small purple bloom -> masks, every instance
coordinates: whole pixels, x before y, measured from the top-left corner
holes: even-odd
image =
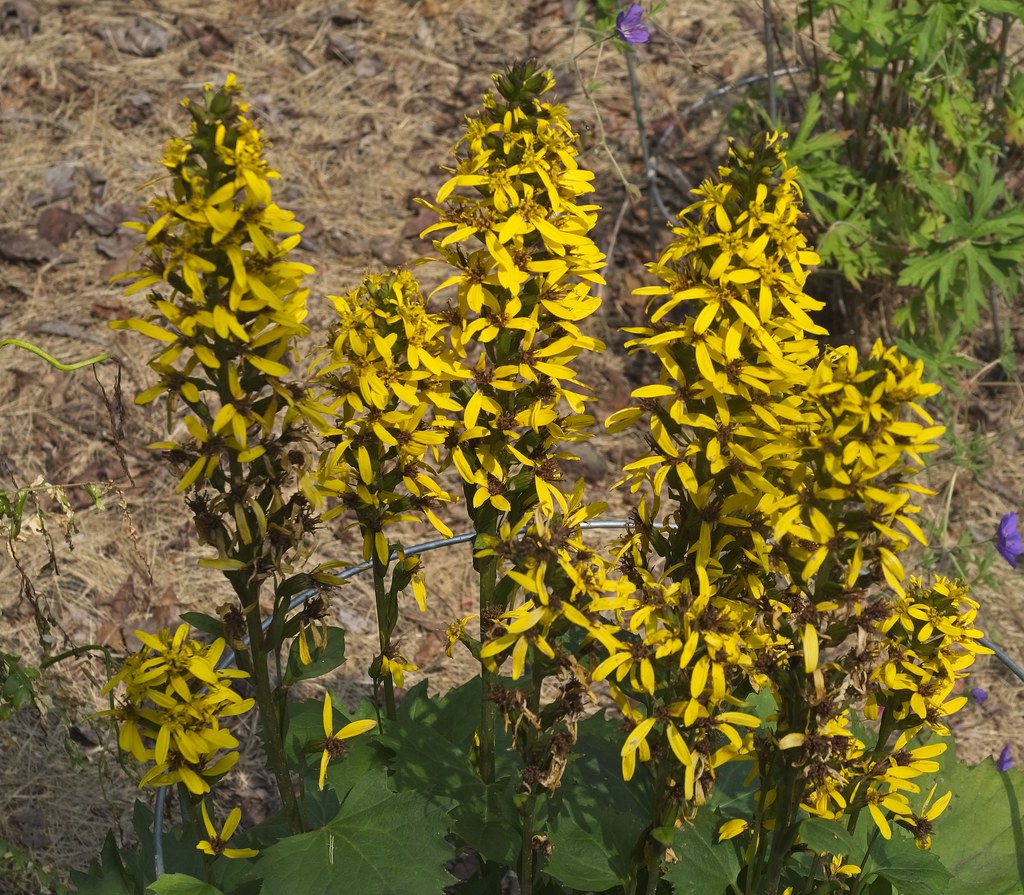
[[[995,544],[997,552],[1015,569],[1017,568],[1017,559],[1024,551],[1024,544],[1019,528],[1017,513],[1011,512],[1002,516],[996,533]]]
[[[976,703],[980,705],[985,703],[988,698],[988,694],[986,690],[982,688],[974,688],[970,690],[970,694]]]
[[[1011,747],[1007,742],[1004,746],[999,756],[995,762],[996,768],[1003,773],[1013,767],[1013,760],[1011,752]]]
[[[650,39],[650,33],[647,27],[642,21],[643,9],[640,4],[634,3],[617,16],[615,25],[617,36],[630,45],[645,43]]]

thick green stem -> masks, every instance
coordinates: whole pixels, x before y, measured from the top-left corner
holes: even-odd
[[[530,793],[521,811],[522,819],[522,826],[519,881],[520,885],[520,895],[533,895],[534,867],[535,854],[533,844],[536,801],[536,793]]]
[[[386,566],[375,553],[373,563],[374,587],[381,656],[387,656],[397,613],[397,606],[393,606],[385,587]],[[393,722],[397,716],[393,676],[387,672],[383,677],[383,682],[386,718]]]
[[[207,838],[197,803],[193,801],[192,795],[184,784],[179,782],[177,785],[178,797],[181,804],[181,810],[184,822],[191,828],[194,840],[197,846],[200,841]],[[212,867],[212,858],[204,853],[204,873],[207,883],[213,884]],[[155,819],[155,823],[159,824],[161,819]]]
[[[660,879],[660,873],[661,861],[664,850],[661,846],[652,840],[648,848],[647,871],[647,882],[645,891],[645,895],[655,895]]]
[[[765,841],[764,818],[767,793],[764,788],[765,782],[771,778],[762,766],[760,778],[762,782],[762,789],[757,793],[753,825],[754,845],[752,854],[748,861],[744,895],[753,895],[756,882],[760,875],[760,867],[763,855],[763,845]]]
[[[521,809],[522,825],[520,863],[520,895],[533,895],[535,853],[533,844],[537,798],[537,793],[535,789],[530,791]],[[537,717],[540,713],[541,690],[545,676],[540,662],[538,662],[535,647],[531,646],[529,650],[529,659],[531,670],[531,688],[527,696],[527,707]],[[527,723],[523,727],[520,743],[520,749],[525,765],[535,760],[540,747],[538,731]],[[549,737],[552,732],[549,728],[546,732]]]
[[[798,802],[800,769],[787,762],[784,766],[782,778],[778,791],[775,815],[775,827],[771,843],[763,885],[760,890],[765,895],[777,895],[783,870],[791,848],[796,838],[798,827],[794,820]]]
[[[653,834],[654,829],[665,827],[670,819],[675,822],[675,809],[669,814],[670,797],[668,790],[668,775],[663,768],[663,762],[655,760],[648,766],[653,778],[650,820],[650,828],[634,853],[638,855],[634,868],[635,880],[631,880],[628,891],[640,893],[639,885],[641,877],[646,876],[646,882],[643,889],[644,895],[654,895],[658,886],[665,847]],[[649,700],[647,710],[649,715],[653,713],[654,708]]]
[[[486,784],[493,783],[495,778],[495,706],[491,698],[491,693],[497,682],[498,674],[481,662],[481,713],[479,735],[479,771],[482,781]],[[476,563],[480,582],[480,635],[481,643],[485,643],[489,637],[493,611],[498,608],[495,604],[495,593],[498,561],[497,557],[485,557]]]
[[[878,838],[880,832],[877,826],[873,831],[864,858],[860,861],[861,870],[851,891],[851,895],[860,895],[868,881],[874,878],[874,874],[870,872],[872,860],[872,850],[874,845]]]
[[[263,635],[260,622],[258,595],[250,595],[246,613],[250,641],[248,669],[258,710],[262,721],[263,745],[281,797],[285,813],[292,828],[297,833],[305,832],[299,806],[291,781],[290,771],[285,754],[281,721],[271,684],[267,656],[263,650]]]

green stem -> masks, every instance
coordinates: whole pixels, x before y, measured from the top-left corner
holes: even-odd
[[[382,656],[387,655],[397,613],[397,606],[393,605],[395,600],[390,599],[385,587],[385,579],[387,567],[374,552],[373,565],[374,588],[380,647]],[[393,676],[389,673],[383,675],[383,682],[385,702],[385,713],[388,721],[394,721],[397,716]]]
[[[65,651],[59,654],[49,657],[44,658],[40,663],[40,669],[46,669],[52,665],[69,658],[73,658],[93,652],[102,652],[108,665],[112,665],[111,655],[109,647],[99,644],[86,644]]]
[[[260,619],[258,594],[248,594],[245,602],[249,639],[247,670],[254,689],[254,696],[262,723],[264,749],[271,767],[287,818],[294,832],[299,833],[304,832],[304,826],[299,806],[291,781],[291,776],[284,749],[282,726],[270,679],[268,658],[263,649],[264,642]]]
[[[522,809],[522,827],[519,882],[521,895],[533,895],[534,867],[535,855],[533,845],[534,826],[535,820],[536,794],[531,792]]]
[[[481,712],[479,736],[479,770],[482,781],[486,784],[493,783],[495,778],[495,706],[491,698],[491,693],[498,680],[498,672],[490,669],[481,661]],[[494,592],[496,588],[498,558],[494,557],[486,557],[476,563],[480,584],[480,634],[481,644],[486,643],[490,630],[492,611],[496,609]]]
[[[763,786],[757,794],[755,805],[755,812],[753,824],[754,848],[748,863],[745,884],[745,895],[753,895],[756,882],[760,876],[760,868],[763,857],[763,847],[766,840],[764,825],[765,804],[767,797],[767,793],[764,788],[768,780],[774,779],[773,775],[767,772],[771,769],[762,768],[759,776]]]
[[[532,789],[529,794],[521,810],[522,822],[520,865],[520,895],[533,895],[535,856],[533,843],[537,797],[536,789]],[[530,645],[528,659],[531,670],[531,689],[527,696],[527,708],[537,717],[540,713],[541,691],[545,675],[535,647]],[[525,766],[528,762],[533,761],[538,751],[539,741],[538,731],[526,724],[523,731],[520,749]],[[549,727],[546,732],[549,736],[553,733]]]
[[[646,881],[643,891],[646,895],[655,895],[660,877],[660,871],[665,848],[653,835],[653,830],[666,825],[666,808],[669,798],[667,791],[668,774],[664,771],[663,762],[656,759],[648,766],[653,780],[650,817],[650,830],[646,833],[643,841],[637,845],[642,849],[642,866],[646,872]],[[641,876],[639,867],[634,865],[635,880],[630,881],[630,892],[640,892],[639,883]],[[654,713],[653,700],[647,700],[647,711],[649,716]]]
[[[652,838],[648,846],[647,875],[647,882],[645,891],[645,895],[656,895],[658,884],[660,880],[660,874],[661,860],[664,849],[659,842],[657,845]]]
[[[776,895],[787,857],[797,834],[798,826],[793,821],[796,805],[800,770],[788,762],[784,765],[782,780],[780,784],[775,815],[775,824],[762,891],[767,895]]]
[[[198,805],[193,800],[190,792],[184,784],[179,782],[177,786],[179,800],[181,805],[183,820],[187,819],[192,831],[194,841],[197,846],[200,841],[207,838],[206,831],[201,821]],[[207,883],[213,885],[212,868],[212,857],[203,853],[204,859],[204,872]],[[159,823],[160,819],[156,819],[154,823]]]
[[[62,363],[39,347],[19,339],[11,338],[0,340],[0,348],[11,345],[33,353],[57,369],[63,372],[70,372],[108,360],[110,355],[105,353],[69,363]]]
[[[863,859],[860,864],[861,871],[851,892],[851,895],[860,895],[869,878],[868,873],[872,859],[871,852],[880,832],[876,826],[869,841],[867,850]]]

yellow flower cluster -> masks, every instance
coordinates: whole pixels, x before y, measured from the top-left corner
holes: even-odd
[[[364,537],[364,560],[375,555],[386,566],[390,551],[384,528],[396,522],[425,518],[438,532],[451,537],[451,531],[434,512],[439,505],[453,499],[436,481],[436,468],[460,407],[451,395],[452,385],[469,376],[447,343],[447,326],[440,316],[427,310],[415,278],[405,270],[367,277],[359,288],[343,297],[330,296],[339,318],[332,330],[327,354],[317,366],[317,384],[326,390],[323,402],[335,424],[323,431],[324,445],[315,477],[325,493],[343,501],[323,516],[326,520],[346,508],[352,511]]]
[[[818,262],[798,228],[801,200],[796,170],[788,165],[777,135],[768,135],[748,149],[730,148],[730,164],[694,191],[699,200],[683,212],[672,243],[652,270],[664,283],[638,291],[650,297],[648,325],[631,329],[630,350],[650,352],[662,368],[658,382],[635,390],[635,404],[609,417],[611,431],[623,431],[647,419],[650,453],[624,467],[632,491],[646,490],[618,554],[621,573],[635,586],[631,594],[585,607],[583,612],[614,612],[618,626],[592,624],[590,632],[606,654],[593,676],[606,679],[631,729],[621,750],[626,778],[643,762],[677,794],[664,808],[666,822],[689,814],[708,797],[718,767],[731,760],[757,760],[764,788],[759,796],[762,827],[752,832],[755,849],[767,848],[764,830],[791,822],[775,812],[802,809],[831,818],[866,806],[884,834],[893,815],[912,828],[915,818],[938,816],[941,801],[915,816],[904,794],[919,791],[909,779],[933,768],[934,747],[908,751],[910,738],[922,723],[942,732],[941,718],[960,705],[946,696],[979,649],[964,592],[948,582],[905,590],[900,553],[923,535],[915,520],[913,476],[940,432],[920,403],[938,389],[922,380],[922,366],[879,344],[862,364],[853,348],[822,349],[814,336],[828,335],[811,317],[822,305],[804,292],[808,266]],[[849,706],[887,708],[880,745],[870,751],[850,730]],[[746,707],[753,693],[770,692],[777,708],[768,729]],[[751,824],[736,821],[726,832],[736,836]],[[888,740],[898,722],[905,735],[893,745]]]
[[[195,795],[210,792],[209,780],[219,778],[238,761],[237,740],[220,722],[225,718],[239,715],[251,709],[255,701],[241,698],[231,687],[232,680],[248,676],[240,670],[215,668],[226,646],[221,638],[206,646],[188,636],[189,626],[183,624],[172,634],[167,629],[156,635],[135,631],[143,646],[127,658],[121,669],[105,684],[104,694],[123,684],[117,708],[101,714],[112,714],[120,721],[119,747],[140,762],[153,762],[153,766],[142,779],[140,785],[164,786],[181,781]]]
[[[196,490],[189,500],[202,541],[216,548],[218,556],[202,562],[227,571],[249,568],[256,580],[285,567],[312,529],[311,500],[317,496],[309,478],[309,428],[323,426],[322,411],[311,398],[308,383],[291,377],[295,341],[305,334],[306,296],[303,280],[313,269],[290,258],[303,226],[272,201],[269,181],[278,176],[266,163],[261,132],[249,119],[233,74],[220,90],[207,85],[201,102],[184,101],[193,119],[188,137],[170,141],[162,161],[170,175],[169,192],[148,203],[149,223],[136,225],[145,235],[141,267],[125,276],[133,280],[127,293],[145,291],[153,314],[112,322],[112,328],[135,330],[160,344],[148,362],[160,379],[135,399],[143,404],[165,396],[168,431],[175,427],[175,407],[184,402],[187,438],[154,443],[182,472],[178,490]]]
[[[602,342],[583,334],[577,324],[598,309],[600,298],[590,295],[590,285],[603,282],[598,272],[604,260],[588,233],[596,222],[597,206],[578,204],[578,198],[592,191],[593,174],[577,165],[576,138],[561,106],[541,101],[554,82],[550,72],[538,72],[532,63],[522,63],[495,77],[495,92],[485,96],[483,115],[471,121],[456,151],[458,163],[430,206],[440,217],[423,235],[450,231],[433,242],[442,263],[455,270],[434,293],[457,287],[457,301],[442,314],[449,322],[450,345],[464,360],[468,375],[452,391],[461,408],[448,445],[450,458],[461,477],[479,530],[481,511],[492,519],[505,512],[518,516],[534,501],[550,512],[555,506],[565,512],[569,499],[560,487],[562,464],[573,456],[556,448],[559,442],[581,439],[593,419],[584,412],[589,389],[579,381],[571,365],[582,352],[604,349]]]
[[[583,484],[580,480],[570,496],[566,511],[551,515],[542,507],[537,507],[530,516],[503,525],[497,537],[485,537],[485,547],[477,552],[477,556],[498,556],[507,564],[506,578],[521,594],[522,602],[494,618],[487,641],[480,648],[480,657],[493,667],[496,658],[511,649],[513,681],[520,678],[533,647],[533,662],[546,657],[553,667],[576,667],[562,638],[572,625],[589,633],[595,628],[592,613],[605,602],[615,602],[619,596],[632,590],[630,582],[615,575],[606,560],[585,545],[582,535],[582,523],[599,515],[606,508],[602,503],[583,504]]]
[[[944,719],[964,706],[967,700],[966,696],[952,696],[955,683],[966,676],[977,655],[991,654],[992,650],[978,642],[984,633],[975,626],[979,604],[968,596],[962,582],[939,577],[928,587],[918,578],[913,576],[906,591],[892,607],[892,614],[878,626],[885,635],[882,659],[874,674],[882,689],[872,692],[869,713],[875,717],[881,708],[903,727],[915,729],[925,725],[945,737],[949,731]]]

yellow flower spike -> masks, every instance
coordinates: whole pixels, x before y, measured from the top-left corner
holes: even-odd
[[[200,841],[197,845],[197,849],[211,856],[222,856],[232,859],[254,857],[259,854],[258,850],[250,848],[236,848],[228,847],[227,843],[237,828],[241,818],[241,809],[236,807],[231,810],[221,831],[218,833],[210,818],[205,799],[201,803],[202,818],[209,838]]]
[[[326,693],[323,711],[323,727],[326,738],[323,742],[323,751],[321,756],[318,780],[318,790],[323,791],[328,764],[332,759],[343,758],[347,751],[347,745],[346,740],[366,732],[370,730],[376,726],[376,721],[368,719],[350,722],[334,733],[330,693]]]

